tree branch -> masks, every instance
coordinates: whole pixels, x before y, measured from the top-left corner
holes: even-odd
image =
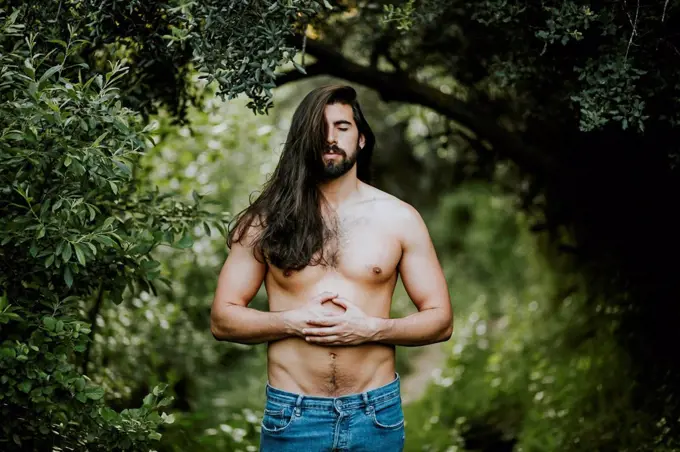
[[[307,39],[306,52],[316,58],[316,62],[306,68],[307,75],[296,71],[291,71],[277,77],[277,87],[287,83],[324,74],[347,80],[374,89],[385,102],[394,101],[422,105],[429,108],[449,118],[470,129],[481,139],[488,140],[500,158],[509,159],[527,171],[548,177],[559,174],[555,164],[539,151],[528,146],[520,140],[517,135],[509,132],[498,125],[496,118],[492,118],[467,103],[411,78],[404,74],[385,72],[373,68],[360,65],[348,59],[339,51],[318,41]]]
[[[81,364],[81,373],[87,374],[90,360],[91,348],[94,342],[96,326],[96,319],[100,311],[102,305],[104,289],[103,287],[103,283],[100,282],[97,298],[94,305],[88,314],[88,320],[90,324],[90,340],[87,344],[84,353]]]

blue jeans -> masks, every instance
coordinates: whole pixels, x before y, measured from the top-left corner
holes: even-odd
[[[266,404],[261,425],[260,452],[327,452],[344,451],[359,452],[364,451],[399,452],[403,450],[405,438],[404,421],[401,400],[399,375],[395,373],[395,380],[384,386],[360,393],[341,396],[337,398],[301,395],[285,391],[266,385]]]

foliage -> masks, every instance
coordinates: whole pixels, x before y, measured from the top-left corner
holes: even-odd
[[[446,347],[447,360],[435,374],[433,383],[423,399],[407,407],[407,450],[430,451],[481,450],[552,451],[610,450],[629,451],[673,451],[679,446],[667,427],[668,417],[657,419],[639,408],[635,399],[636,383],[628,354],[617,345],[616,333],[621,324],[621,312],[599,302],[596,316],[589,315],[588,302],[582,289],[565,296],[561,290],[568,281],[582,286],[581,278],[562,267],[562,276],[546,269],[544,258],[534,251],[539,245],[527,231],[524,218],[516,213],[512,199],[495,190],[477,186],[464,186],[460,192],[443,197],[439,217],[432,222],[435,239],[441,245],[450,284],[454,289],[457,317],[454,338]],[[446,228],[456,226],[456,253],[451,253]]]
[[[171,1],[147,0],[118,1],[68,0],[57,2],[35,2],[30,5],[18,0],[5,1],[8,12],[17,7],[19,22],[52,38],[62,40],[68,24],[79,24],[78,35],[89,43],[78,56],[96,71],[103,71],[109,59],[124,59],[129,69],[128,86],[120,95],[126,105],[148,116],[157,112],[160,105],[182,120],[191,104],[199,105],[203,94],[192,81],[197,70],[207,82],[217,81],[219,94],[231,99],[245,92],[251,100],[249,107],[262,114],[271,106],[271,90],[275,84],[275,68],[286,65],[305,71],[294,59],[297,50],[288,40],[296,29],[331,6],[327,1],[307,0],[270,0],[254,2],[232,0],[227,2],[214,0],[199,1],[175,0]]]
[[[131,292],[155,291],[159,263],[149,253],[160,245],[187,247],[191,242],[191,230],[196,223],[206,221],[223,230],[222,218],[201,210],[200,203],[181,203],[151,190],[138,190],[132,170],[149,143],[149,127],[145,127],[140,116],[121,105],[118,87],[127,69],[119,63],[113,63],[109,72],[94,77],[70,79],[64,74],[81,43],[77,39],[55,42],[48,53],[37,52],[39,37],[32,35],[24,42],[16,14],[3,20],[0,42],[10,52],[0,52],[0,176],[3,198],[0,202],[0,281],[1,297],[0,396],[3,421],[2,450],[39,450],[52,444],[83,450],[146,450],[161,437],[156,428],[174,419],[157,411],[171,401],[163,396],[164,385],[154,386],[139,408],[114,412],[103,403],[104,390],[88,377],[90,347],[96,314],[104,302],[120,303],[126,286]]]

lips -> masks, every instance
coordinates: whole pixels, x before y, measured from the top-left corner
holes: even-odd
[[[327,155],[331,156],[335,155],[344,156],[345,152],[341,150],[336,148],[332,148],[327,150],[324,152],[325,157]]]

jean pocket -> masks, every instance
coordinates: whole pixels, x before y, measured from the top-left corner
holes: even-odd
[[[370,409],[370,413],[374,424],[381,429],[396,430],[404,426],[404,417],[401,403],[399,398],[396,398],[383,405],[371,406]]]
[[[289,426],[293,419],[294,411],[292,408],[284,407],[280,409],[275,409],[265,408],[261,424],[261,428],[266,431],[272,433],[282,432]]]

